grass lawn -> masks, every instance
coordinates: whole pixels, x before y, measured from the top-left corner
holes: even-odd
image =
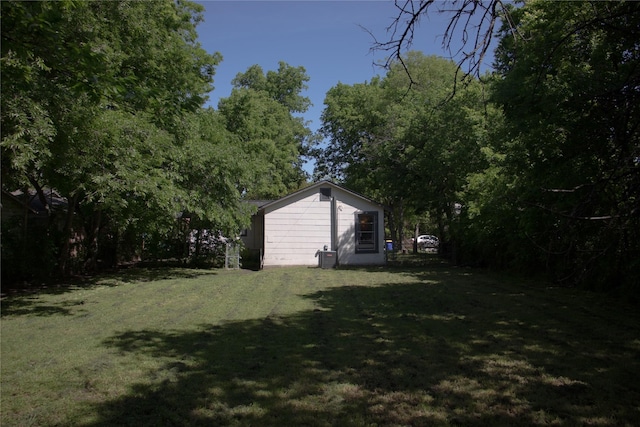
[[[634,307],[600,296],[435,263],[421,267],[322,270],[313,268],[288,268],[253,271],[162,269],[133,269],[71,285],[2,299],[1,340],[1,426],[109,426],[120,425],[143,426],[303,426],[562,425],[631,426],[640,423],[640,313]]]

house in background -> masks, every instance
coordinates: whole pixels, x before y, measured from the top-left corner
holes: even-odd
[[[37,213],[34,209],[30,207],[28,203],[22,200],[13,194],[3,189],[1,190],[0,209],[0,219],[3,223],[13,218],[21,218],[27,216],[37,215]]]
[[[261,265],[265,267],[278,266],[318,266],[323,251],[335,252],[328,255],[336,257],[337,265],[380,265],[385,263],[384,242],[384,207],[365,197],[329,181],[321,181],[274,201],[265,201],[255,202],[258,206],[258,212],[252,217],[252,225],[241,238],[246,248],[261,251]]]
[[[50,223],[54,223],[59,229],[63,228],[68,204],[67,200],[54,190],[49,188],[44,188],[41,195],[46,200],[41,200],[35,190],[31,189],[26,192],[19,190],[10,192],[3,189],[0,201],[0,218],[3,223],[20,221],[22,227],[33,226],[44,227],[48,227]]]

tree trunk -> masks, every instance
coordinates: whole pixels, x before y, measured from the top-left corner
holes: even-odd
[[[450,242],[449,235],[445,219],[445,209],[439,206],[436,213],[437,217],[438,231],[439,232],[440,244],[438,248],[438,251],[442,256],[449,257],[449,246]]]
[[[63,277],[68,275],[70,271],[69,261],[70,257],[70,248],[73,218],[75,212],[75,208],[78,198],[77,193],[72,196],[67,198],[68,203],[64,228],[63,231],[63,242],[59,257],[59,269],[60,273]]]
[[[44,207],[48,217],[50,218],[51,214],[51,210],[50,205],[46,198],[46,196],[43,189],[36,180],[36,179],[31,176],[28,176],[28,180],[33,186],[35,190],[39,200]],[[25,195],[29,194],[25,191]]]
[[[99,252],[99,237],[102,218],[102,210],[100,209],[94,213],[91,223],[91,229],[87,231],[87,256],[84,267],[88,271],[93,271],[96,269]]]
[[[395,214],[396,208],[392,203],[387,203],[391,208],[387,217],[389,230],[391,234],[390,237],[393,243],[393,249],[397,251],[397,223]],[[386,240],[385,242],[385,249],[386,247]]]
[[[19,271],[20,276],[24,276],[27,272],[28,267],[27,262],[28,239],[29,235],[28,231],[29,217],[29,212],[30,208],[27,198],[24,203],[24,213],[21,232],[20,254]],[[28,190],[29,189],[25,188],[24,193],[26,195],[28,195]]]
[[[200,254],[201,244],[201,228],[198,228],[196,232],[196,237],[195,248],[194,259],[198,259]]]
[[[404,235],[404,201],[400,199],[399,205],[399,209],[398,216],[396,224],[397,228],[397,232],[399,243],[396,249],[399,251],[403,251]]]

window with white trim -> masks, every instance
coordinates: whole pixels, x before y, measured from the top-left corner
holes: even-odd
[[[374,212],[362,212],[356,214],[355,235],[355,253],[379,253],[378,240],[378,212],[372,211]]]

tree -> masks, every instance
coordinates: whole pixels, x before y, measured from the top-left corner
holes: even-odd
[[[495,84],[495,98],[504,108],[509,139],[514,142],[505,147],[505,172],[515,177],[516,203],[522,211],[520,223],[553,277],[571,283],[614,283],[629,284],[637,279],[638,226],[640,207],[637,196],[640,182],[639,154],[640,56],[637,40],[640,36],[639,4],[631,2],[609,3],[591,2],[586,4],[530,2],[513,14],[517,30],[525,36],[526,42],[514,43],[509,28],[505,28],[497,55],[497,70],[503,75]]]
[[[339,83],[327,92],[324,103],[325,107],[321,116],[322,123],[321,132],[328,141],[326,148],[316,152],[316,169],[315,174],[320,177],[326,177],[347,183],[353,187],[355,179],[366,179],[371,173],[366,155],[365,148],[376,136],[377,130],[383,122],[381,113],[384,107],[384,96],[380,81],[377,77],[370,82],[351,85]]]
[[[301,96],[300,93],[309,87],[305,84],[310,80],[303,66],[293,67],[281,60],[277,71],[270,70],[265,75],[261,67],[257,64],[252,66],[244,73],[239,73],[232,82],[235,88],[243,88],[252,89],[258,91],[266,92],[270,98],[284,106],[288,109],[290,113],[303,113],[307,111],[310,105],[309,98]]]
[[[470,176],[462,194],[467,200],[460,223],[465,225],[464,257],[477,257],[484,263],[533,271],[546,271],[551,277],[566,283],[578,283],[601,287],[608,282],[629,287],[637,285],[638,175],[638,27],[638,4],[633,2],[525,2],[519,7],[499,1],[461,0],[439,7],[439,3],[426,0],[419,2],[395,2],[399,13],[388,29],[391,35],[388,42],[376,43],[375,48],[391,51],[391,61],[402,59],[402,53],[412,42],[415,29],[422,17],[434,11],[449,14],[450,19],[444,32],[443,45],[449,49],[455,36],[462,42],[460,66],[466,64],[467,74],[480,76],[480,65],[490,46],[490,40],[498,23],[502,25],[495,66],[498,75],[489,79],[495,88],[493,98],[503,109],[505,116],[491,132],[481,152],[487,167]]]
[[[436,224],[441,243],[439,251],[457,261],[457,248],[461,237],[457,228],[460,210],[467,203],[465,189],[471,176],[486,168],[486,159],[482,152],[489,142],[490,130],[500,115],[486,99],[483,88],[477,81],[471,81],[462,89],[458,89],[453,97],[444,103],[432,109],[425,109],[412,124],[409,134],[414,148],[414,156],[412,167],[415,172],[415,179],[411,180],[413,192],[422,196],[411,200],[417,212],[429,211]]]
[[[134,222],[146,230],[165,224],[184,208],[195,209],[180,167],[191,154],[182,144],[188,133],[188,114],[200,108],[210,90],[215,66],[221,56],[207,54],[196,41],[195,25],[200,21],[201,6],[188,2],[157,2],[2,2],[2,159],[3,187],[32,185],[39,190],[46,186],[58,189],[68,199],[67,237],[71,232],[71,221],[77,211],[84,220],[88,267],[95,263],[99,236],[109,223],[112,231],[130,227]],[[64,246],[60,252],[60,268],[68,272],[68,248]],[[211,194],[205,206],[215,199],[225,199],[219,194]],[[205,213],[213,210],[200,208]]]
[[[441,58],[425,56],[418,52],[409,52],[401,63],[394,63],[385,77],[371,82],[351,86],[339,85],[328,91],[323,114],[323,132],[330,142],[318,159],[318,173],[336,176],[354,189],[373,195],[392,209],[390,228],[394,240],[401,241],[405,214],[432,212],[443,238],[449,233],[448,223],[453,220],[453,207],[467,175],[480,167],[478,153],[485,124],[484,115],[485,108],[481,88],[477,85],[470,86],[449,100],[453,85],[451,77],[456,71],[456,64]]]
[[[369,82],[351,85],[338,84],[329,90],[325,99],[325,108],[323,112],[321,133],[329,142],[325,148],[316,152],[316,176],[335,179],[355,190],[364,193],[386,205],[390,210],[387,220],[392,239],[399,250],[403,238],[404,194],[397,190],[404,175],[404,169],[399,167],[403,154],[398,152],[393,155],[388,151],[389,141],[400,137],[401,131],[391,116],[394,107],[381,79],[376,78]]]
[[[306,174],[302,168],[302,158],[306,153],[311,142],[312,134],[301,118],[293,114],[306,111],[310,101],[299,93],[306,88],[305,82],[309,80],[303,67],[292,67],[282,61],[277,72],[269,71],[265,75],[261,67],[257,65],[251,67],[244,73],[239,73],[234,80],[234,89],[229,97],[221,100],[218,106],[220,114],[224,118],[226,129],[236,137],[239,144],[246,155],[253,174],[253,182],[244,189],[246,197],[257,198],[276,198],[298,188],[306,181]]]
[[[507,3],[500,0],[454,0],[446,3],[433,0],[422,0],[418,2],[410,0],[395,0],[397,15],[386,29],[390,39],[383,41],[376,41],[373,48],[378,50],[382,50],[390,53],[384,66],[388,66],[395,62],[401,64],[410,79],[410,84],[414,83],[409,67],[404,63],[404,52],[410,49],[413,42],[416,28],[420,23],[422,17],[427,16],[433,12],[448,16],[449,20],[442,32],[442,47],[454,57],[459,57],[453,80],[455,89],[459,78],[458,73],[462,69],[468,77],[481,78],[485,59],[490,50],[495,31],[501,21],[511,26],[511,3]],[[459,47],[454,49],[452,44]]]

